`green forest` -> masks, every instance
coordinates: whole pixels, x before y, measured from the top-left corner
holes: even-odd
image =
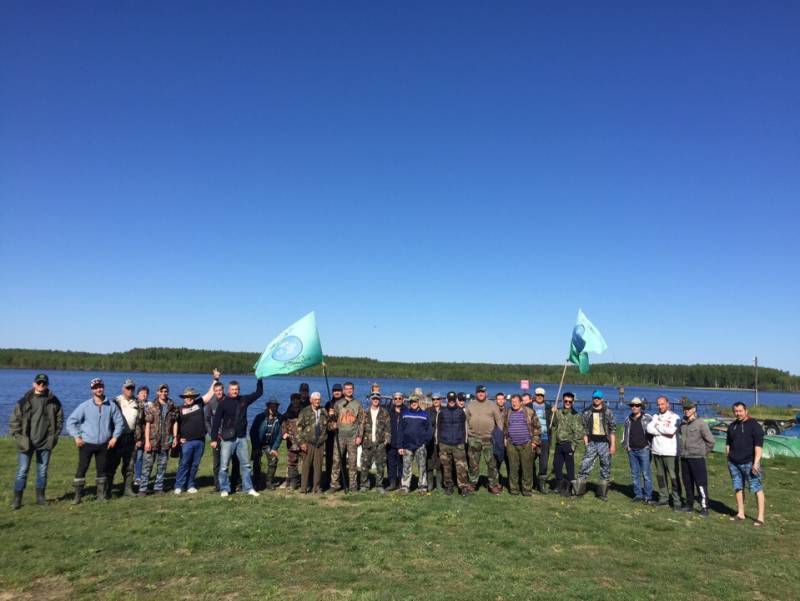
[[[106,354],[48,350],[0,349],[0,368],[19,368],[39,370],[86,370],[136,372],[207,372],[216,367],[225,373],[251,373],[260,354],[254,353],[188,349],[184,348],[144,348]],[[560,380],[563,365],[464,363],[435,362],[413,363],[382,361],[368,358],[331,356],[326,358],[329,375],[342,377],[401,378],[424,380],[464,380],[511,381],[526,379],[537,382],[551,382]],[[736,388],[753,389],[755,371],[751,365],[697,365],[593,363],[590,374],[582,375],[571,365],[569,375],[570,382],[604,385]],[[760,367],[758,373],[760,390],[800,391],[800,377],[777,369]],[[322,375],[321,366],[299,373],[309,375]]]

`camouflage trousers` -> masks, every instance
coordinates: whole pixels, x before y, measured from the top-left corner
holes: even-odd
[[[354,439],[347,439],[339,438],[338,446],[334,440],[334,446],[333,461],[331,473],[331,489],[338,490],[342,487],[341,483],[342,459],[346,460],[347,474],[349,481],[349,489],[353,491],[357,490],[357,479],[358,475],[357,456],[357,446]]]
[[[453,489],[453,476],[452,474],[454,466],[456,473],[456,482],[459,489],[463,489],[468,483],[466,454],[463,445],[448,445],[441,443],[439,445],[439,455],[443,471],[444,489]]]
[[[480,465],[481,459],[486,464],[488,481],[490,487],[495,487],[499,485],[499,473],[498,466],[493,453],[493,446],[491,440],[483,441],[477,438],[471,437],[468,440],[468,449],[469,481],[472,486],[477,486],[480,472]]]
[[[610,453],[608,442],[600,442],[590,441],[586,447],[579,471],[579,479],[584,480],[588,479],[597,458],[600,460],[600,476],[601,480],[610,480],[611,472],[612,457]]]
[[[361,470],[361,486],[367,486],[369,473],[373,461],[376,467],[376,478],[375,480],[376,486],[382,486],[386,465],[387,458],[386,445],[382,443],[374,443],[370,441],[366,441],[362,443]]]
[[[416,464],[418,469],[418,490],[427,490],[427,455],[425,446],[424,445],[413,451],[406,449],[403,452],[403,473],[401,483],[402,489],[409,490],[411,484],[413,465]]]

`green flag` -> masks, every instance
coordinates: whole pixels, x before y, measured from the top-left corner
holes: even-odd
[[[268,346],[254,366],[256,378],[289,374],[322,363],[323,356],[314,312],[311,312],[290,326],[278,335]]]
[[[603,352],[607,349],[607,343],[600,332],[589,320],[579,308],[577,320],[572,335],[568,360],[579,367],[580,372],[584,374],[589,372],[589,364],[588,353],[593,352],[599,354]]]

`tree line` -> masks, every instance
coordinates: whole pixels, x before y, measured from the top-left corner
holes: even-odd
[[[16,349],[0,349],[0,368],[16,368],[40,370],[60,370],[199,373],[207,372],[216,367],[226,373],[251,373],[260,353],[235,352],[178,348],[136,348],[128,351],[104,354],[69,351]],[[326,358],[329,376],[345,377],[384,378],[400,379],[512,381],[526,379],[536,382],[551,382],[560,380],[563,365],[426,362],[401,362],[381,361],[364,357],[341,357],[331,356]],[[592,365],[590,373],[583,375],[571,367],[569,373],[569,382],[614,386],[655,386],[678,387],[754,388],[754,368],[749,365],[596,363]],[[758,374],[760,390],[800,391],[800,377],[778,369],[761,367]],[[298,372],[303,375],[322,375],[321,366]]]

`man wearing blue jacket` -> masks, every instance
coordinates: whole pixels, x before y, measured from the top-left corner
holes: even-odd
[[[447,395],[447,406],[441,410],[437,424],[439,452],[443,473],[444,491],[447,496],[454,494],[452,473],[454,468],[456,472],[456,483],[462,496],[467,496],[469,492],[469,485],[467,471],[467,461],[465,448],[466,436],[466,416],[463,410],[457,403],[457,394],[451,390]]]
[[[281,417],[278,412],[279,402],[271,396],[267,401],[265,411],[256,416],[250,429],[251,449],[253,464],[253,478],[255,487],[270,490],[274,488],[273,482],[278,463],[278,450],[282,441],[281,424]],[[262,455],[266,455],[267,461],[267,471],[262,483],[262,476],[261,461]]]
[[[409,402],[409,407],[403,411],[401,417],[400,440],[400,453],[403,458],[403,472],[400,493],[408,493],[410,489],[413,466],[415,462],[418,469],[418,491],[422,494],[427,493],[426,446],[432,435],[432,430],[428,412],[420,408],[420,403],[418,395],[411,395]]]
[[[402,478],[403,468],[403,458],[401,454],[401,435],[402,417],[404,409],[404,398],[402,393],[398,392],[393,394],[392,405],[389,409],[391,433],[391,437],[387,454],[388,477],[389,485],[385,491],[394,491],[398,490]]]
[[[101,501],[106,499],[105,493],[107,476],[106,462],[109,449],[113,449],[124,428],[124,418],[117,404],[110,401],[105,394],[104,381],[98,377],[90,381],[92,397],[77,406],[67,420],[67,432],[74,438],[79,454],[79,459],[74,484],[75,495],[73,505],[81,502],[85,485],[85,476],[92,458],[95,458],[96,478],[96,500]]]

